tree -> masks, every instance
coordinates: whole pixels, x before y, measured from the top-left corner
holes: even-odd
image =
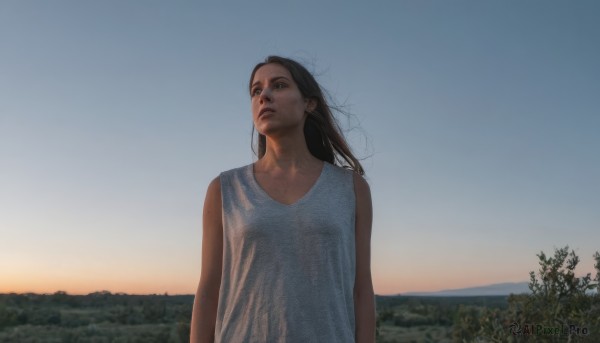
[[[569,253],[569,249],[567,245],[563,248],[556,249],[553,256],[549,257],[543,252],[537,254],[540,267],[537,273],[531,271],[529,286],[532,294],[511,294],[508,299],[508,308],[504,311],[482,311],[478,314],[472,311],[460,311],[455,324],[455,341],[464,342],[476,341],[509,342],[533,341],[540,342],[555,342],[600,341],[600,253],[594,253],[596,274],[593,280],[590,272],[582,277],[576,277],[575,270],[580,260],[573,250]]]
[[[573,250],[569,253],[567,247],[555,250],[554,257],[547,257],[542,251],[538,255],[540,267],[537,275],[531,271],[529,287],[532,292],[531,296],[527,298],[529,305],[528,318],[523,318],[531,322],[542,323],[549,326],[567,327],[571,325],[583,327],[593,321],[593,314],[598,311],[598,297],[589,293],[597,287],[599,279],[592,280],[590,273],[582,277],[575,277],[575,269],[580,260]]]

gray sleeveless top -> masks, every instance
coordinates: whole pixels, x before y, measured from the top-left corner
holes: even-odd
[[[220,173],[223,221],[223,265],[215,332],[215,343],[269,342],[303,343],[320,342],[354,342],[355,326],[353,291],[355,275],[355,200],[352,171],[325,162],[321,174],[314,185],[301,199],[290,205],[286,205],[271,198],[256,181],[252,164]]]

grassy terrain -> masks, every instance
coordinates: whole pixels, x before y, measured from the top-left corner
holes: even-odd
[[[193,299],[192,295],[171,296],[167,295],[140,295],[112,294],[108,292],[98,292],[86,295],[69,295],[63,292],[48,295],[30,294],[0,294],[0,342],[96,342],[149,342],[172,343],[189,342],[189,331]],[[488,308],[506,308],[506,297],[433,297],[377,296],[378,324],[378,333],[377,342],[383,343],[404,342],[453,342],[452,327],[461,306]]]
[[[451,327],[445,326],[428,326],[428,325],[413,327],[403,327],[392,325],[382,325],[380,331],[380,336],[377,340],[378,343],[408,343],[412,342],[416,343],[427,342],[434,342],[445,343],[452,342],[452,334]]]
[[[458,317],[461,308],[491,308],[502,309],[507,307],[507,297],[501,296],[469,297],[445,297],[423,296],[377,296],[377,303],[379,334],[376,341],[382,343],[405,342],[452,342],[457,340],[453,338],[453,326]]]
[[[81,296],[58,292],[51,295],[25,294],[0,294],[0,342],[145,342],[176,343],[189,341],[189,325],[193,300],[193,296],[142,295],[111,294],[107,292],[99,292]]]

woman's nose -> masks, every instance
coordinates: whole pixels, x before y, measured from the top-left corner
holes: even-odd
[[[266,87],[260,93],[260,100],[263,101],[269,102],[272,100],[270,88]]]

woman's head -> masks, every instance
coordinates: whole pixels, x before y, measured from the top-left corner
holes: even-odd
[[[316,102],[312,99],[306,98],[300,91],[296,83],[288,70],[279,64],[269,63],[258,68],[254,74],[250,91],[254,126],[259,134],[272,138],[279,136],[296,136],[304,141],[303,127],[308,113],[314,111]]]
[[[293,60],[277,56],[269,56],[262,62],[256,65],[251,74],[249,85],[250,97],[258,96],[256,91],[255,76],[261,67],[271,64],[284,67],[294,84],[290,87],[296,87],[302,98],[306,115],[303,131],[307,146],[311,154],[315,157],[333,164],[346,162],[349,168],[363,175],[364,171],[359,161],[355,158],[346,142],[318,83],[310,72],[299,63]],[[266,151],[266,137],[258,131],[258,157],[262,158]],[[290,106],[302,106],[291,101]],[[276,71],[276,68],[269,68]]]

